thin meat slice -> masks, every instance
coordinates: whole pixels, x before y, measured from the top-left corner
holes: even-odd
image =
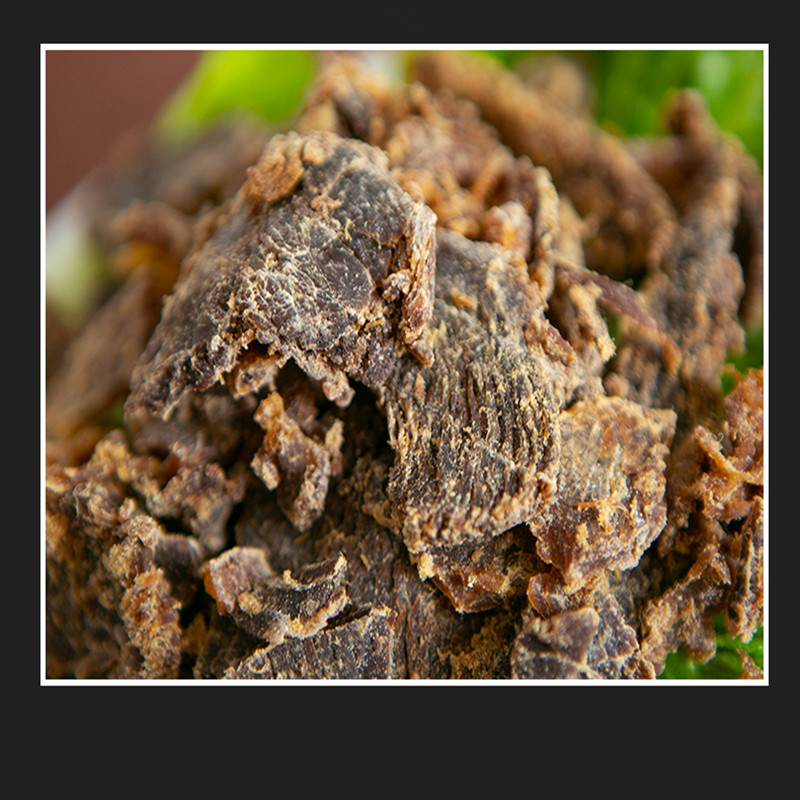
[[[291,133],[273,138],[229,208],[219,214],[210,237],[185,260],[176,289],[166,300],[161,320],[133,374],[127,412],[140,408],[166,417],[187,392],[207,390],[235,369],[245,348],[255,341],[282,362],[291,358],[340,405],[346,405],[353,395],[347,376],[377,387],[390,372],[398,350],[406,347],[425,362],[429,357],[426,329],[432,307],[434,218],[432,212],[405,193],[388,173],[385,156],[374,148],[330,134],[317,133],[304,137]]]
[[[434,361],[427,367],[408,357],[399,360],[379,395],[387,414],[390,443],[396,453],[387,488],[393,515],[411,552],[418,552],[430,545],[455,544],[462,541],[496,535],[542,512],[552,499],[560,445],[557,418],[573,380],[574,352],[544,317],[542,297],[522,261],[507,261],[501,247],[471,240],[440,228],[437,237],[437,275],[434,311]]]

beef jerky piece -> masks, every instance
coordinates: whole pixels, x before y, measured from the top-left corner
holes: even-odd
[[[233,547],[206,563],[203,568],[206,591],[215,598],[219,612],[229,616],[250,635],[273,645],[278,644],[288,637],[299,638],[313,635],[323,628],[331,617],[336,616],[348,602],[345,581],[347,562],[343,556],[317,563],[305,565],[293,575],[287,570],[276,576],[262,549]]]
[[[545,93],[535,91],[521,82],[518,76],[494,63],[451,53],[426,53],[417,57],[414,66],[415,77],[434,90],[445,88],[477,105],[484,119],[496,128],[502,141],[517,155],[527,155],[535,165],[548,169],[559,192],[569,197],[581,215],[592,215],[597,218],[598,230],[587,251],[588,266],[618,279],[658,264],[668,246],[675,222],[671,205],[664,191],[638,163],[620,140],[585,119],[565,110]]]
[[[514,643],[510,659],[512,678],[530,680],[573,680],[597,677],[587,663],[587,653],[600,624],[597,612],[589,607],[562,612],[547,619],[532,617],[527,621]]]
[[[128,496],[125,488],[95,459],[78,468],[48,468],[45,493],[46,577],[46,670],[49,678],[176,678],[180,659],[179,601],[171,594],[170,583],[154,561],[163,530]]]
[[[668,527],[658,541],[659,552],[664,557],[672,548],[684,553],[695,551],[697,545],[692,536],[681,532],[687,525],[691,516],[699,510],[709,519],[729,522],[746,516],[755,497],[763,494],[763,369],[751,371],[725,399],[723,406],[725,416],[721,425],[712,419],[713,428],[697,425],[674,447],[669,461],[667,494],[669,511]]]
[[[149,513],[155,517],[170,522],[177,520],[198,539],[206,554],[218,553],[227,543],[227,523],[233,508],[243,496],[243,482],[239,475],[234,474],[229,477],[219,464],[188,459],[182,460],[174,456],[162,460],[158,456],[133,454],[122,430],[111,431],[95,448],[95,457],[143,502]]]
[[[183,141],[171,143],[138,134],[121,140],[92,179],[92,194],[90,215],[93,232],[100,242],[113,247],[118,235],[114,230],[116,215],[135,203],[168,206],[185,215],[194,216],[206,208],[217,206],[235,194],[246,177],[246,169],[256,162],[270,136],[266,127],[239,120],[236,124],[219,124]]]
[[[179,273],[181,261],[190,250],[195,234],[193,218],[164,203],[154,202],[146,204],[134,200],[129,207],[119,212],[109,225],[109,240],[106,246],[109,250],[111,272],[116,279],[122,279],[137,268],[144,267],[152,272],[156,289],[161,296],[170,291]]]
[[[739,532],[734,537],[727,555],[733,572],[731,591],[725,610],[726,625],[730,634],[749,643],[759,626],[763,624],[764,583],[763,538],[764,505],[762,498],[756,497],[752,504],[750,511]]]
[[[546,95],[549,99],[560,106],[564,112],[589,118],[595,99],[595,91],[590,76],[583,65],[574,59],[566,56],[553,54],[543,56],[539,55],[522,59],[514,65],[514,70],[519,76],[522,82],[538,94]]]
[[[260,480],[253,476],[247,483],[243,500],[234,525],[236,546],[244,548],[260,548],[264,550],[268,561],[276,572],[282,572],[287,569],[294,572],[304,564],[316,560],[311,541],[313,530],[302,535],[294,526],[279,505],[275,492],[268,490]]]
[[[686,213],[698,191],[698,181],[702,181],[708,152],[719,139],[720,135],[706,109],[704,101],[698,93],[686,91],[680,94],[673,104],[667,108],[665,127],[671,135],[634,142],[631,147],[637,159],[668,192],[680,214]],[[729,137],[727,143],[737,164],[738,210],[733,249],[742,265],[745,289],[739,308],[739,317],[745,328],[750,329],[758,325],[763,318],[763,178],[757,165],[740,144]]]
[[[455,680],[486,680],[507,679],[511,677],[510,654],[517,632],[517,612],[504,610],[488,616],[481,628],[471,636],[468,644],[453,651],[447,652],[451,670],[449,678]]]
[[[328,397],[344,406],[352,397],[348,376],[374,387],[384,381],[402,343],[425,361],[428,357],[426,330],[432,304],[434,219],[432,213],[401,190],[387,172],[385,156],[374,148],[330,134],[312,134],[304,138],[292,133],[273,137],[226,214],[220,215],[211,237],[193,253],[172,295],[167,299],[161,321],[133,375],[133,388],[126,407],[130,413],[139,406],[166,417],[188,391],[205,391],[235,368],[242,353],[254,341],[286,360],[291,357],[312,378],[321,382]]]
[[[508,605],[513,599],[524,595],[530,577],[544,566],[535,551],[535,542],[526,525],[519,525],[484,542],[467,542],[448,547],[429,547],[414,556],[421,579],[430,578],[446,595],[459,613],[471,613],[487,610],[499,605]]]
[[[664,668],[667,656],[681,648],[685,648],[691,658],[705,664],[716,653],[716,639],[714,627],[714,616],[722,610],[731,582],[731,571],[718,542],[709,540],[683,577],[668,588],[656,598],[646,603],[642,609],[640,646],[643,655],[653,664],[656,674],[660,674]]]
[[[579,401],[560,414],[559,420],[562,442],[557,480],[559,491],[546,516],[530,523],[537,540],[537,552],[542,559],[552,564],[561,572],[569,586],[574,588],[606,570],[631,568],[660,533],[666,520],[665,485],[665,461],[674,429],[674,414],[670,411],[645,409],[617,398],[598,398],[593,401]]]
[[[64,354],[59,369],[47,384],[45,414],[46,436],[51,445],[52,459],[75,464],[89,456],[91,449],[70,454],[76,442],[71,440],[82,429],[92,429],[98,432],[91,445],[116,422],[114,415],[115,403],[121,403],[128,391],[131,373],[157,323],[160,307],[160,297],[155,291],[152,276],[144,269],[131,275],[89,320],[82,331],[73,339]]]
[[[439,225],[473,238],[482,238],[487,228],[486,213],[493,208],[510,203],[518,203],[526,215],[536,207],[541,180],[550,183],[547,171],[535,168],[527,156],[517,157],[499,141],[495,130],[480,119],[475,106],[446,93],[435,95],[415,82],[398,94],[401,109],[394,111],[399,119],[391,125],[381,146],[387,153],[394,174],[402,185],[420,192],[424,202],[434,210]],[[524,224],[515,223],[513,245],[527,261],[530,256],[530,242],[527,238]]]
[[[722,429],[727,435],[726,446],[704,427],[698,426],[695,433],[708,465],[701,474],[695,488],[705,513],[712,518],[728,522],[746,516],[757,493],[763,495],[764,470],[763,435],[763,369],[751,370],[724,400],[725,421]]]
[[[741,159],[739,174],[740,209],[738,222],[734,234],[734,249],[742,265],[745,285],[745,290],[739,308],[739,317],[746,330],[753,330],[763,323],[764,307],[764,219],[763,215],[764,199],[763,177],[752,159],[746,157]]]
[[[233,466],[238,461],[245,463],[261,442],[264,434],[252,419],[258,404],[255,397],[235,398],[223,387],[219,386],[199,395],[188,395],[177,407],[168,420],[143,414],[128,415],[126,429],[132,450],[138,455],[150,455],[172,463],[189,462],[199,465],[215,463],[226,469]]]
[[[411,552],[415,553],[431,545],[449,545],[499,534],[543,511],[551,501],[560,443],[556,420],[572,377],[574,353],[543,317],[543,301],[524,264],[505,262],[502,249],[439,229],[437,246],[437,274],[434,319],[434,363],[427,367],[407,357],[398,361],[392,374],[379,393],[388,418],[389,439],[396,454],[387,489],[394,517]]]
[[[385,139],[387,128],[398,118],[397,105],[398,87],[392,85],[385,75],[365,68],[357,59],[347,56],[340,56],[324,64],[307,92],[304,106],[295,127],[302,135],[314,131],[328,131],[345,138],[355,138],[380,147]]]
[[[608,572],[594,578],[577,588],[568,585],[558,571],[553,569],[549,572],[543,571],[532,577],[526,590],[530,608],[523,614],[523,625],[520,639],[524,639],[522,632],[532,626],[537,633],[542,629],[544,621],[579,612],[596,621],[586,652],[585,661],[575,660],[565,668],[568,677],[576,676],[611,679],[649,678],[656,677],[652,666],[640,651],[638,637],[638,611],[643,600],[653,591],[649,577],[635,576],[633,572]],[[557,662],[563,657],[536,646],[532,649],[537,659],[543,651],[547,657],[537,669]],[[524,646],[518,655],[524,668],[531,657]]]
[[[411,555],[421,580],[430,579],[447,597],[459,613],[473,613],[487,610],[499,605],[507,606],[524,593],[529,577],[544,566],[535,553],[535,543],[527,526],[519,525],[486,541],[471,541],[449,546],[427,546]],[[391,451],[387,449],[383,457],[363,460],[368,464],[359,463],[354,471],[355,481],[361,483],[361,508],[383,525],[393,530],[396,524],[392,517],[391,504],[386,495],[386,484],[392,461]]]
[[[372,459],[365,454],[350,477],[341,479],[335,493],[330,493],[325,515],[312,531],[311,539],[315,559],[327,559],[338,553],[343,553],[348,563],[348,595],[355,611],[385,606],[391,608],[397,615],[393,645],[396,649],[393,659],[401,676],[416,679],[447,678],[452,666],[446,654],[461,652],[467,647],[471,636],[484,624],[484,614],[461,615],[446,596],[429,581],[421,579],[401,539],[372,514],[370,476],[365,466]]]
[[[287,679],[291,680],[310,679],[344,680],[387,679],[399,677],[394,661],[395,615],[389,608],[374,608],[340,624],[326,628],[313,636],[300,639],[289,639],[278,645],[258,649],[235,666],[228,668],[222,676],[226,679]]]
[[[600,307],[601,289],[597,284],[583,278],[583,274],[589,271],[577,268],[567,269],[557,266],[554,273],[554,287],[548,303],[548,319],[559,331],[583,363],[584,378],[579,387],[575,399],[584,399],[593,395],[603,394],[601,375],[605,364],[615,353],[614,342],[609,333],[606,317]]]
[[[733,253],[733,232],[738,213],[738,155],[730,141],[693,122],[681,135],[688,136],[699,157],[693,179],[692,199],[681,217],[678,231],[658,270],[651,271],[638,290],[655,318],[679,348],[683,357],[676,375],[665,371],[661,355],[653,352],[652,343],[644,343],[632,320],[623,320],[621,326],[623,342],[609,370],[618,378],[605,384],[614,394],[625,381],[630,388],[626,395],[650,406],[674,407],[679,416],[679,429],[691,430],[697,422],[705,424],[715,416],[721,397],[720,375],[725,356],[743,346],[743,332],[736,317],[743,289],[741,266]],[[684,114],[687,105],[695,110],[697,99],[693,93],[682,93],[675,100],[677,118],[697,116]]]
[[[546,246],[546,216],[541,209],[555,192],[546,170],[535,168],[527,157],[517,157],[499,141],[495,130],[480,119],[473,105],[445,92],[435,96],[419,83],[393,85],[385,76],[375,75],[352,59],[341,59],[324,68],[311,90],[299,126],[301,130],[326,129],[347,136],[356,136],[386,151],[393,174],[405,189],[422,200],[436,213],[438,225],[474,238],[498,242],[532,262],[532,269],[538,269]],[[542,191],[549,194],[547,200],[541,198]]]
[[[306,531],[322,513],[331,477],[338,473],[342,438],[342,423],[338,419],[324,432],[324,438],[308,435],[298,421],[284,409],[284,403],[280,394],[273,392],[260,403],[254,418],[265,431],[264,441],[250,463],[254,471],[269,489],[277,489],[279,505],[299,531]]]

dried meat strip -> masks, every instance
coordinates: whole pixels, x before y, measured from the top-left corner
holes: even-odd
[[[418,552],[428,545],[450,544],[498,534],[542,512],[552,499],[559,446],[557,419],[570,384],[574,353],[543,316],[543,301],[523,262],[508,263],[499,247],[471,240],[440,228],[437,239],[437,273],[434,318],[434,362],[427,367],[409,358],[399,360],[379,395],[388,417],[389,438],[396,455],[387,490],[398,525],[411,552]]]
[[[156,554],[164,532],[160,525],[147,514],[98,457],[80,467],[51,467],[46,477],[45,504],[46,518],[46,623],[48,632],[58,631],[58,646],[48,650],[46,669],[49,677],[156,678],[177,678],[181,655],[180,605],[162,568],[156,563]]]
[[[482,121],[474,106],[447,93],[433,94],[419,83],[393,85],[385,76],[373,74],[352,59],[339,58],[324,68],[312,87],[298,125],[300,130],[330,130],[344,136],[355,136],[386,151],[392,174],[407,191],[419,198],[435,212],[438,225],[458,232],[470,238],[498,242],[530,262],[535,270],[546,255],[549,204],[557,200],[547,170],[534,167],[528,157],[517,157],[500,142],[494,128]]]
[[[133,375],[133,387],[126,406],[129,412],[141,407],[166,417],[188,391],[205,391],[233,370],[246,347],[256,341],[284,361],[291,358],[310,376],[321,383],[329,398],[344,405],[353,397],[348,375],[372,387],[384,380],[403,344],[424,360],[429,357],[426,329],[432,306],[434,215],[409,197],[389,175],[384,154],[363,144],[320,132],[303,138],[294,133],[273,137],[230,209],[217,220],[217,228],[184,266],[184,275],[166,301],[161,321]]]
[[[424,53],[416,58],[413,76],[434,90],[445,88],[475,103],[484,119],[496,128],[501,140],[517,154],[528,156],[536,166],[548,169],[559,192],[568,196],[582,216],[591,215],[597,219],[598,233],[586,244],[589,267],[618,278],[657,265],[668,246],[676,222],[667,194],[639,164],[621,141],[583,117],[569,112],[543,92],[538,92],[521,81],[519,77],[492,62],[453,53]]]
[[[365,680],[401,677],[395,662],[395,613],[389,608],[373,608],[367,612],[323,630],[315,636],[301,639],[289,639],[276,646],[257,649],[234,666],[228,667],[220,677],[224,679],[341,680]]]
[[[674,373],[664,368],[663,355],[640,335],[634,322],[621,325],[623,342],[610,367],[606,383],[609,393],[622,393],[647,405],[665,408],[674,407],[679,416],[679,428],[690,430],[695,423],[707,424],[716,414],[721,398],[720,376],[724,359],[743,345],[743,331],[738,320],[738,310],[744,287],[741,266],[733,251],[734,233],[739,207],[738,178],[738,149],[715,130],[696,94],[684,91],[675,98],[672,117],[677,135],[684,136],[695,150],[696,166],[692,173],[691,199],[681,215],[679,228],[658,269],[649,273],[637,291],[663,329],[676,344],[681,352],[681,363]]]
[[[249,635],[274,645],[280,644],[286,637],[299,638],[312,636],[324,628],[330,618],[335,617],[348,603],[345,581],[347,562],[343,556],[305,565],[294,574],[288,570],[279,575],[274,572],[261,548],[232,547],[202,566],[207,592],[216,600],[218,611],[229,616]]]
[[[641,556],[660,533],[666,521],[665,468],[675,421],[673,411],[645,409],[621,399],[604,397],[591,401],[578,401],[559,416],[562,443],[557,480],[559,491],[547,514],[530,523],[537,540],[537,552],[541,558],[557,567],[569,586],[576,588],[591,578],[608,570],[629,569],[637,564]]]
[[[662,672],[669,654],[683,646],[694,660],[705,663],[715,654],[717,646],[714,625],[714,616],[722,611],[731,582],[730,568],[717,542],[710,541],[705,546],[684,577],[676,582],[657,598],[644,603],[641,620],[642,632],[640,645],[643,655],[653,664],[656,675]]]

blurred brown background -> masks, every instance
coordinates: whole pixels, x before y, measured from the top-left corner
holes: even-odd
[[[45,92],[46,129],[45,133],[46,209],[50,209],[95,166],[100,162],[119,136],[132,128],[149,124],[165,100],[193,70],[199,56],[198,51],[154,50],[48,50],[45,55],[46,84]]]

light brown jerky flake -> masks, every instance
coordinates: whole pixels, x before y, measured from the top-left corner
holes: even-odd
[[[721,610],[731,583],[731,571],[718,543],[711,541],[704,546],[684,577],[671,586],[659,596],[643,605],[641,621],[641,649],[644,656],[653,664],[656,674],[662,673],[668,655],[683,647],[696,662],[705,663],[711,659],[716,651],[716,638],[714,628],[714,615]]]
[[[162,570],[155,564],[155,553],[163,532],[156,522],[138,507],[117,481],[94,462],[79,468],[49,468],[47,477],[46,502],[46,587],[47,673],[49,677],[176,678],[180,659],[179,605]]]
[[[291,358],[313,379],[320,381],[329,398],[344,405],[353,397],[348,376],[374,387],[382,382],[391,368],[398,347],[404,345],[425,361],[429,354],[425,333],[431,310],[433,274],[433,214],[402,191],[388,173],[385,156],[375,148],[331,134],[315,133],[303,138],[292,132],[272,139],[227,212],[220,215],[211,237],[191,254],[173,294],[166,301],[161,321],[134,373],[127,411],[141,407],[166,417],[187,392],[206,390],[236,368],[244,349],[256,341],[284,359]]]
[[[394,515],[408,548],[415,553],[428,546],[450,544],[499,534],[543,511],[551,500],[559,448],[558,416],[570,379],[574,353],[543,317],[543,302],[523,263],[506,262],[501,248],[470,240],[441,228],[438,235],[436,296],[434,311],[434,362],[428,368],[409,358],[400,359],[379,396],[388,416],[389,439],[395,454],[387,491]],[[474,309],[453,301],[453,291],[476,300]]]
[[[218,553],[227,543],[227,522],[235,505],[241,500],[243,493],[242,479],[237,474],[229,477],[220,465],[214,462],[207,463],[173,457],[162,460],[156,455],[135,455],[121,430],[110,432],[97,446],[94,457],[106,466],[127,487],[141,499],[150,514],[159,519],[178,519],[186,529],[196,536],[206,553]]]
[[[726,625],[730,633],[746,642],[750,641],[763,621],[764,595],[764,559],[763,555],[764,535],[764,505],[761,497],[756,497],[753,502],[750,511],[739,532],[733,538],[728,554],[733,573],[731,591],[725,610]]]
[[[559,491],[547,514],[531,524],[537,540],[537,552],[542,559],[554,565],[564,576],[568,584],[575,586],[606,570],[631,568],[660,533],[666,520],[665,485],[665,461],[674,429],[674,414],[669,411],[645,409],[617,398],[598,398],[593,401],[578,401],[558,417],[562,441],[557,480]]]
[[[414,66],[415,77],[434,90],[445,88],[477,105],[483,118],[497,129],[500,138],[515,154],[528,156],[535,165],[548,169],[558,190],[570,198],[581,215],[595,215],[599,231],[589,244],[587,255],[590,267],[615,277],[637,272],[645,266],[658,263],[667,246],[674,227],[674,216],[668,196],[636,161],[621,141],[582,117],[566,111],[547,94],[527,86],[513,73],[488,60],[451,53],[426,53],[417,57]]]
[[[206,563],[203,568],[206,590],[215,598],[218,610],[229,616],[250,635],[273,645],[278,644],[288,637],[299,638],[314,635],[345,607],[348,601],[345,583],[347,563],[343,556],[312,564],[305,565],[294,574],[287,570],[279,576],[274,573],[262,549],[234,547]]]
[[[764,412],[763,369],[750,371],[726,397],[724,402],[725,420],[723,429],[727,436],[724,444],[704,428],[698,428],[695,434],[709,464],[698,480],[696,490],[706,514],[716,519],[727,521],[745,517],[756,493],[763,494],[764,470],[764,445],[763,422]]]
[[[322,513],[331,477],[338,474],[341,459],[342,429],[341,421],[335,420],[322,436],[310,435],[304,431],[301,423],[285,410],[282,396],[274,391],[260,403],[254,418],[265,431],[264,440],[250,463],[254,471],[269,489],[277,489],[279,504],[297,529],[306,531]]]
[[[312,636],[300,639],[288,639],[280,644],[258,649],[235,665],[228,668],[221,677],[225,679],[322,680],[353,680],[388,679],[402,677],[394,660],[396,649],[396,613],[386,607],[376,607],[325,629]]]

